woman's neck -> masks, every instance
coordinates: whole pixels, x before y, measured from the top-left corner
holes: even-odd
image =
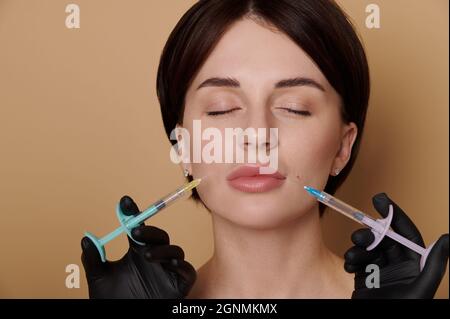
[[[212,213],[213,221],[215,245],[215,251],[212,257],[198,272],[198,282],[193,289],[190,297],[205,298],[329,298],[350,297],[351,291],[350,281],[351,277],[345,276],[341,261],[327,249],[322,240],[319,216],[318,211],[312,211],[299,218],[272,229],[252,229],[234,224],[228,220]]]

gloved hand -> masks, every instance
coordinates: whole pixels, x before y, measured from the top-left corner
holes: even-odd
[[[169,244],[169,237],[166,232],[158,228],[151,226],[140,225],[132,230],[132,236],[138,241],[145,243],[145,246],[139,245],[129,238],[129,248],[126,254],[118,261],[107,261],[103,263],[95,246],[89,238],[83,237],[81,242],[82,250],[82,262],[85,269],[89,290],[89,298],[149,298],[153,299],[170,298],[182,298],[186,296],[191,288],[196,278],[196,272],[192,265],[184,260],[184,252],[180,247]],[[133,200],[125,195],[120,201],[120,206],[124,214],[129,215],[139,214],[139,209]]]
[[[448,234],[442,235],[432,248],[422,272],[420,272],[420,255],[385,236],[377,247],[370,251],[364,249],[371,244],[375,238],[369,227],[355,231],[351,238],[355,246],[351,247],[345,254],[345,270],[350,273],[355,273],[355,289],[352,295],[352,299],[370,299],[374,298],[393,299],[407,298],[414,299],[432,299],[445,273],[449,252],[449,241]],[[393,204],[393,217],[391,226],[394,231],[425,248],[424,242],[420,233],[414,224],[398,205],[393,202],[386,194],[381,193],[373,196],[373,204],[377,211],[384,217],[388,216],[389,204]],[[366,283],[367,276],[372,275],[370,271],[366,273],[366,267],[369,263],[379,265],[380,274],[379,288],[367,288]]]

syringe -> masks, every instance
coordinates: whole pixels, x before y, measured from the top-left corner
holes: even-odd
[[[384,236],[388,236],[397,242],[409,248],[422,256],[420,262],[420,268],[422,271],[429,253],[433,247],[434,243],[427,248],[422,247],[404,237],[390,229],[390,227],[393,215],[393,206],[389,204],[389,209],[388,216],[383,219],[375,219],[363,213],[359,210],[347,204],[327,193],[304,185],[304,189],[307,190],[310,195],[314,196],[317,200],[339,212],[351,219],[359,223],[370,227],[376,239],[365,249],[372,250],[380,243]]]
[[[158,212],[165,208],[178,199],[183,197],[186,193],[199,185],[201,179],[197,179],[178,188],[174,191],[154,203],[138,215],[128,216],[121,211],[119,202],[116,207],[116,214],[121,226],[110,233],[101,238],[98,238],[91,233],[87,232],[85,234],[95,245],[100,255],[102,261],[106,262],[106,257],[104,245],[124,232],[137,244],[144,245],[144,244],[134,239],[131,234],[131,230]]]

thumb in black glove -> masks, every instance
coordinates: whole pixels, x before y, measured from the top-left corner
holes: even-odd
[[[81,258],[86,273],[90,298],[147,298],[151,299],[172,298],[182,298],[186,296],[196,279],[196,272],[193,266],[184,259],[184,251],[178,246],[169,244],[169,236],[165,231],[153,226],[141,225],[133,229],[131,233],[134,239],[145,244],[141,246],[128,237],[129,248],[126,254],[118,261],[107,261],[103,263],[95,246],[89,238],[83,237],[81,244],[83,252]],[[135,215],[140,213],[138,207],[130,197],[124,196],[120,201],[120,208],[125,215]]]
[[[345,270],[350,273],[355,273],[355,289],[351,298],[363,298],[367,299],[374,298],[391,298],[432,299],[445,273],[449,252],[449,241],[448,234],[442,235],[434,245],[428,257],[424,268],[420,272],[420,255],[386,236],[375,249],[367,252],[366,248],[376,239],[369,228],[356,230],[352,235],[352,241],[355,245],[345,253]],[[377,211],[384,217],[388,216],[389,204],[393,205],[394,212],[391,227],[396,232],[420,246],[425,247],[421,234],[414,224],[398,205],[393,202],[386,194],[381,193],[373,196],[373,204]],[[380,270],[380,288],[368,288],[366,284],[366,277],[371,274],[365,272],[368,264],[376,264]]]

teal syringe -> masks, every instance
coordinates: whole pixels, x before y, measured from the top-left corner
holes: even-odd
[[[197,179],[178,188],[174,191],[154,203],[138,215],[128,216],[121,211],[119,202],[116,207],[116,215],[121,225],[118,228],[101,238],[98,238],[90,232],[85,232],[85,236],[89,238],[95,245],[100,254],[102,262],[106,262],[106,257],[104,245],[124,232],[137,244],[144,245],[144,244],[134,239],[131,234],[131,230],[172,203],[178,199],[183,197],[186,193],[199,185],[201,179]]]

